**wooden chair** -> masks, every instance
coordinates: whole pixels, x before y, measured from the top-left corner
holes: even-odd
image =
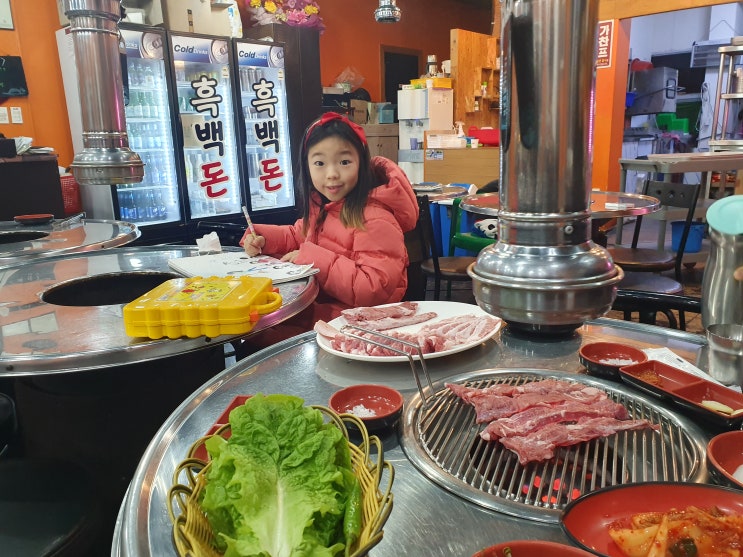
[[[423,274],[434,279],[434,300],[440,300],[441,281],[447,281],[447,299],[451,299],[451,283],[454,281],[467,282],[471,283],[471,279],[467,273],[467,269],[470,264],[476,261],[476,257],[468,256],[458,256],[440,257],[437,251],[428,195],[418,196],[419,212],[419,222],[417,227],[420,245],[423,251],[423,258],[420,264],[420,268]]]
[[[683,208],[687,210],[677,252],[638,247],[643,216],[637,216],[631,247],[613,247],[608,250],[615,263],[625,271],[625,277],[618,285],[618,289],[639,291],[667,295],[678,295],[683,293],[683,286],[680,281],[682,261],[700,190],[701,184],[684,184],[667,182],[647,181],[643,193],[659,199],[661,207],[670,208]],[[645,305],[628,304],[625,300],[617,299],[612,307],[625,313],[625,319],[630,320],[632,311],[638,311],[641,322],[654,324],[656,312],[660,311],[667,315],[670,324],[675,327],[676,319],[668,308],[649,302]],[[685,329],[684,311],[679,309],[679,318],[680,328]],[[675,279],[659,274],[670,269],[675,269]]]

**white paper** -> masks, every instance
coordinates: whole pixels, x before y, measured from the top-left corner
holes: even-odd
[[[0,107],[0,124],[8,124],[10,123],[9,116],[9,112],[7,107]]]
[[[284,262],[272,257],[263,255],[251,257],[243,252],[234,251],[221,253],[172,259],[168,260],[168,265],[175,270],[186,276],[192,277],[197,276],[205,277],[216,276],[220,277],[233,276],[247,276],[264,278],[270,278],[274,284],[296,280],[315,274],[320,271],[311,265],[298,265],[288,262]]]
[[[679,356],[668,348],[663,347],[661,348],[651,348],[643,349],[650,360],[656,360],[711,382],[725,386],[705,372]],[[740,392],[740,387],[727,387]]]
[[[11,122],[15,124],[22,124],[23,122],[22,111],[21,107],[10,107],[11,118]]]

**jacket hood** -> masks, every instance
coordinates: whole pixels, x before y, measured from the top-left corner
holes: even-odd
[[[382,184],[371,191],[368,200],[383,206],[390,210],[400,225],[403,232],[407,232],[415,228],[418,217],[418,206],[416,196],[411,184],[403,170],[394,162],[386,158],[377,156],[372,158],[372,167],[376,175],[382,177]]]

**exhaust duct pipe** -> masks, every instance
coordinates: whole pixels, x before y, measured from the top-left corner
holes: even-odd
[[[483,250],[469,270],[477,303],[487,311],[501,317],[513,328],[533,332],[561,334],[574,331],[586,320],[600,316],[609,311],[616,295],[616,284],[624,277],[606,250],[591,241],[590,200],[590,130],[593,105],[593,73],[598,0],[504,0],[502,9],[501,144],[499,239],[497,243]]]
[[[77,66],[77,75],[81,101],[83,136],[83,151],[75,155],[71,167],[76,180],[82,185],[104,185],[141,182],[144,175],[144,165],[139,156],[129,149],[124,108],[122,72],[119,57],[119,35],[118,24],[121,12],[120,0],[65,0],[65,14],[69,20]]]

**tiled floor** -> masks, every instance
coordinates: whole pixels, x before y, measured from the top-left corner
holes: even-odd
[[[684,295],[696,297],[701,297],[701,289],[704,267],[704,263],[698,263],[691,267],[682,267],[682,283],[684,287]],[[646,219],[642,226],[640,240],[640,246],[654,247],[656,242],[658,231],[657,221]],[[471,286],[465,283],[453,283],[451,300],[468,303],[475,303],[474,297]],[[686,331],[696,333],[704,333],[700,314],[686,312],[685,316],[686,322]],[[623,236],[624,243],[631,239],[634,224],[630,223],[624,227]],[[668,326],[668,320],[665,315],[658,313],[656,324],[660,326]],[[622,312],[612,310],[605,316],[616,319],[624,319]],[[433,281],[429,280],[426,300],[433,300]],[[614,232],[609,232],[609,246],[614,243]],[[671,232],[669,227],[667,233],[667,246],[671,241]],[[441,299],[446,300],[444,283],[442,290]],[[674,277],[674,270],[666,272],[669,277]],[[636,313],[632,320],[637,321]]]

